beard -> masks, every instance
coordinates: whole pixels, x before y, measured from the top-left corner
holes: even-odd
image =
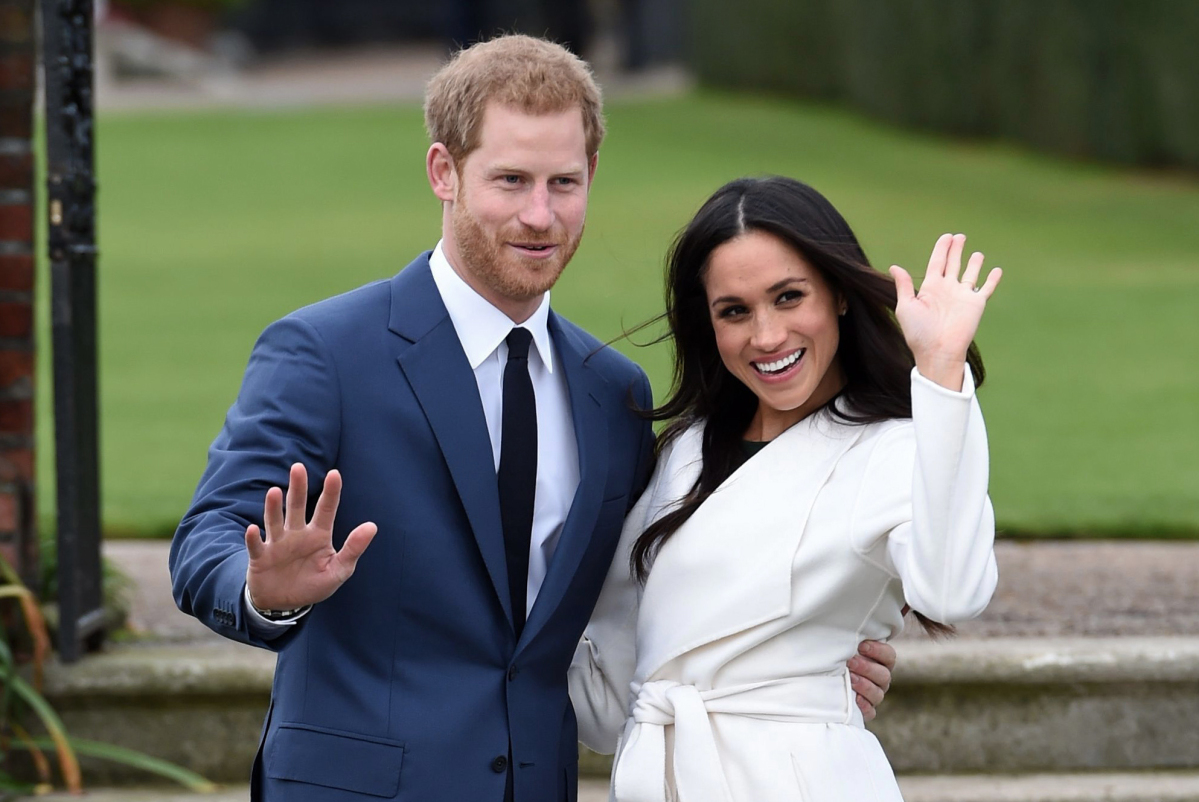
[[[520,225],[500,229],[493,237],[489,234],[459,198],[452,211],[451,223],[462,267],[497,296],[515,301],[527,301],[542,295],[552,287],[578,248],[583,234],[583,225],[572,237],[566,229],[557,224],[549,231],[539,232]],[[528,257],[507,246],[507,242],[519,242],[523,244],[556,246],[556,252],[549,258],[537,259]]]

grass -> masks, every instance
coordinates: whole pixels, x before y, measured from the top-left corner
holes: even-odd
[[[1015,535],[1199,536],[1199,413],[1199,324],[1199,185],[1181,178],[1065,162],[996,145],[954,142],[888,129],[844,112],[752,98],[702,94],[676,100],[614,104],[583,245],[555,292],[555,307],[604,339],[660,311],[661,260],[671,238],[712,190],[734,176],[775,172],[802,178],[822,190],[849,218],[878,268],[894,262],[921,270],[937,234],[960,230],[1007,273],[978,337],[991,375],[982,397],[992,443],[992,493],[1002,528]],[[424,137],[417,107],[259,113],[208,113],[104,117],[99,123],[103,516],[110,534],[168,534],[185,508],[257,334],[268,322],[300,306],[394,272],[435,242],[440,218],[423,176]],[[39,367],[40,506],[45,518],[53,507],[48,347]],[[647,368],[660,399],[669,386],[669,351],[618,345]]]

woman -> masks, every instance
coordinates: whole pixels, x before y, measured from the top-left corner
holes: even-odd
[[[671,421],[661,435],[656,473],[626,522],[620,549],[571,670],[571,689],[582,741],[598,751],[616,752],[612,796],[619,802],[725,802],[901,800],[880,744],[864,728],[846,666],[862,639],[886,640],[900,632],[906,604],[935,632],[980,613],[996,586],[986,435],[973,390],[983,368],[972,341],[985,305],[1002,275],[996,269],[977,287],[984,257],[975,252],[959,278],[964,236],[940,237],[918,296],[907,271],[891,267],[892,280],[872,269],[847,223],[818,192],[792,179],[776,178],[736,180],[717,191],[675,242],[669,263],[667,315],[676,349],[675,389],[656,415]]]

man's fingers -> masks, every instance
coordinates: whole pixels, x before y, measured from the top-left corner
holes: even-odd
[[[897,661],[897,655],[894,647],[885,642],[868,640],[862,642],[859,647],[859,653],[866,658],[882,665],[889,671],[893,670]]]
[[[851,684],[855,692],[873,706],[876,707],[882,703],[885,694],[884,690],[873,683],[855,674],[851,675]]]
[[[867,696],[875,704],[880,703],[885,692],[889,689],[891,682],[891,673],[887,667],[875,662],[859,657],[851,659],[850,667],[855,690]]]
[[[272,487],[267,492],[264,504],[264,524],[268,542],[275,540],[282,536],[284,525],[283,500],[283,492],[280,488]]]
[[[977,290],[987,299],[989,299],[999,284],[1003,274],[1002,269],[997,267],[991,270],[987,276],[985,283]]]
[[[857,704],[863,715],[864,722],[868,723],[876,717],[877,712],[875,707],[867,700],[858,693],[856,699]]]
[[[293,528],[303,528],[307,523],[307,493],[308,485],[306,468],[300,463],[296,463],[291,466],[286,499],[286,523]]]
[[[377,533],[377,526],[371,522],[367,522],[360,525],[350,532],[337,556],[338,559],[346,570],[347,577],[352,573],[358,560],[369,545]]]
[[[256,560],[261,558],[265,551],[260,530],[257,525],[252,524],[247,527],[245,535],[245,540],[248,553],[251,560]]]
[[[943,234],[936,242],[930,257],[926,274],[926,279],[932,277],[941,277],[945,275],[946,271],[946,263],[947,257],[953,238],[952,234]]]
[[[327,531],[332,531],[339,503],[342,486],[340,474],[337,470],[330,470],[326,476],[322,490],[315,507],[311,523],[315,528]]]
[[[913,298],[915,294],[913,280],[909,273],[903,268],[897,265],[892,265],[889,269],[890,274],[895,282],[897,294],[897,301],[900,303]]]

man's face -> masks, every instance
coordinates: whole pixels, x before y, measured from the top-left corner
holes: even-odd
[[[468,283],[499,308],[520,321],[535,310],[543,294],[552,286],[578,247],[584,228],[587,198],[595,161],[588,161],[582,115],[578,109],[543,115],[532,115],[493,103],[484,110],[478,148],[455,166],[456,185],[449,211],[450,231],[444,231],[446,253]]]

